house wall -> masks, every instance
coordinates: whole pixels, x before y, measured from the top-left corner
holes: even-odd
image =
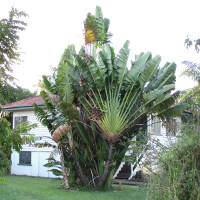
[[[149,148],[140,161],[135,170],[131,170],[132,172],[130,178],[134,177],[136,175],[137,171],[143,171],[144,174],[149,173],[149,171],[143,164],[145,161],[146,160],[150,161],[152,170],[156,170],[157,168],[156,164],[157,159],[156,157],[156,153],[161,150],[160,145],[162,145],[166,147],[168,147],[173,143],[176,141],[176,136],[178,136],[180,135],[181,117],[179,116],[175,118],[178,125],[179,125],[179,129],[177,131],[175,136],[171,135],[168,135],[167,132],[166,126],[163,121],[161,121],[157,116],[154,122],[151,115],[149,115],[147,119],[147,123],[148,143]],[[156,122],[158,125],[159,126],[155,129],[153,122],[154,124],[156,120]],[[158,140],[158,144],[157,142]]]
[[[152,140],[156,141],[157,139],[162,145],[167,146],[168,146],[172,143],[176,141],[176,136],[180,135],[180,129],[178,129],[175,136],[171,135],[168,135],[167,132],[166,127],[162,121],[158,119],[160,127],[160,134],[158,134],[153,130],[152,125],[152,121],[151,116],[148,116],[148,129],[149,139]],[[175,118],[180,128],[181,122],[181,117],[179,116]]]
[[[27,116],[28,118],[27,120],[31,122],[31,123],[35,123],[39,126],[36,128],[31,130],[30,133],[31,134],[35,134],[35,136],[50,136],[50,134],[47,128],[45,127],[39,122],[34,114],[34,111],[32,110],[24,110],[20,111],[14,111],[13,114],[13,129],[14,127],[14,118],[18,116]]]
[[[49,168],[42,166],[47,163],[47,160],[46,160],[49,156],[51,152],[49,151],[40,151],[34,150],[36,151],[31,151],[31,165],[29,166],[23,165],[19,165],[19,152],[18,154],[15,150],[12,154],[11,158],[12,162],[11,169],[11,174],[18,175],[22,175],[40,177],[55,178],[56,176],[52,174],[54,173],[47,171],[52,168]]]
[[[53,173],[48,171],[48,170],[52,168],[49,168],[42,166],[48,162],[47,160],[53,149],[52,147],[46,147],[38,148],[40,147],[35,147],[34,144],[24,144],[21,151],[31,151],[31,165],[19,165],[19,155],[20,154],[15,151],[14,150],[11,156],[11,174],[19,175],[23,175],[40,177],[44,177],[53,178],[58,177],[53,175]],[[14,111],[13,114],[13,128],[14,126],[14,121],[15,117],[20,116],[27,116],[27,120],[31,122],[32,123],[36,123],[38,127],[35,128],[30,131],[30,134],[34,134],[37,139],[36,143],[40,143],[41,144],[47,142],[56,145],[56,144],[51,138],[51,136],[47,128],[45,127],[37,120],[33,110],[24,110],[22,111]],[[57,159],[59,160],[60,159],[59,155],[57,155]]]

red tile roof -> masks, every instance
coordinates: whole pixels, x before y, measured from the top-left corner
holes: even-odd
[[[32,97],[25,99],[12,103],[2,106],[4,108],[8,108],[22,106],[30,106],[35,103],[38,104],[44,104],[44,102],[41,96],[34,96],[36,97]]]

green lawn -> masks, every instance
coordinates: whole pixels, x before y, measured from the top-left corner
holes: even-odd
[[[61,189],[57,189],[57,186],[60,184],[61,180],[37,178],[24,177],[16,176],[5,176],[6,182],[0,183],[0,200],[119,200],[144,200],[146,195],[145,188],[133,186],[123,186],[123,191],[119,190],[119,186],[115,185],[114,186],[113,190],[104,192],[96,191],[78,191],[74,189],[67,191]]]

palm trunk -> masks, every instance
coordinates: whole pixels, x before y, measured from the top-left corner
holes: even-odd
[[[97,185],[99,187],[104,187],[108,179],[111,172],[113,163],[114,151],[115,150],[114,145],[112,142],[109,146],[109,151],[107,163],[105,167],[104,171]]]
[[[72,150],[72,156],[75,163],[75,167],[76,171],[77,174],[80,179],[80,183],[84,185],[86,184],[86,180],[84,175],[80,164],[79,161],[76,150],[74,147]]]
[[[69,188],[68,175],[68,170],[64,165],[64,157],[62,147],[61,150],[61,164],[63,175],[63,181],[60,187],[61,188],[68,189]]]

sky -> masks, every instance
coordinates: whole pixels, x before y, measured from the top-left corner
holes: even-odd
[[[193,86],[194,82],[185,77],[180,78],[180,74],[186,68],[181,62],[188,60],[195,62],[199,62],[200,55],[195,52],[192,48],[188,49],[184,46],[184,42],[188,35],[194,39],[200,37],[200,28],[199,24],[200,14],[199,10],[200,0],[105,0],[28,0],[0,0],[0,19],[8,17],[8,13],[12,6],[27,13],[29,17],[24,19],[28,24],[27,29],[20,34],[20,51],[24,53],[21,55],[22,63],[13,66],[13,76],[17,79],[16,83],[20,86],[30,89],[32,91],[36,90],[35,86],[43,75],[50,75],[50,67],[57,67],[62,54],[69,44],[75,44],[77,52],[84,43],[83,28],[83,23],[88,12],[94,14],[97,4],[102,8],[103,16],[110,19],[110,31],[113,35],[111,44],[117,53],[127,39],[130,41],[130,60],[134,60],[135,54],[150,51],[153,56],[160,55],[162,59],[161,67],[168,61],[177,63],[177,70],[176,74],[177,78],[176,89],[182,90],[187,89]]]

